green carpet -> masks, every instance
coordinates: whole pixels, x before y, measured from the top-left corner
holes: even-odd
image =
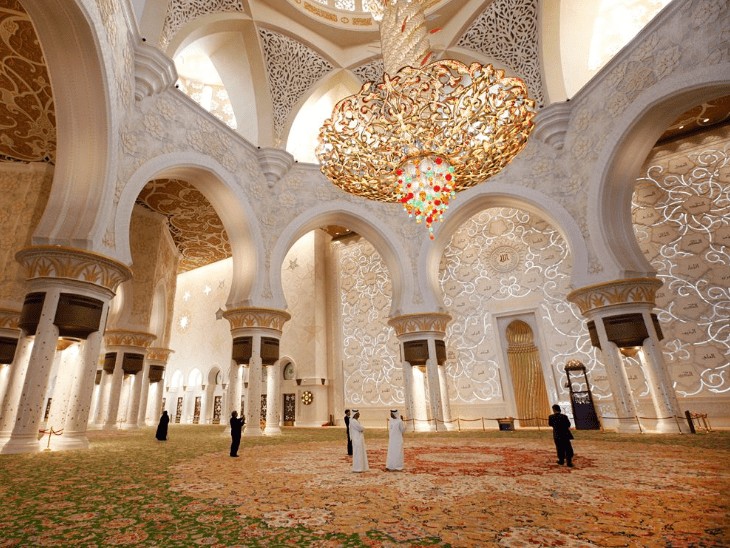
[[[230,439],[222,435],[223,426],[171,426],[169,442],[157,442],[150,427],[137,432],[90,432],[92,450],[0,456],[0,546],[76,546],[262,546],[381,547],[400,546],[725,547],[730,546],[730,432],[690,435],[627,435],[578,431],[574,444],[576,456],[574,469],[557,466],[551,432],[534,430],[406,434],[405,472],[385,472],[387,431],[371,429],[365,430],[371,472],[351,474],[342,428],[286,429],[280,437],[244,438],[239,460],[227,456]]]

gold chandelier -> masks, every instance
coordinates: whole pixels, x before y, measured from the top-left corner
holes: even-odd
[[[506,78],[503,71],[476,62],[469,66],[455,60],[443,60],[427,63],[430,57],[422,0],[371,0],[372,15],[380,20],[383,55],[386,72],[381,83],[367,82],[358,94],[347,97],[335,105],[331,118],[326,120],[320,130],[317,152],[322,171],[335,185],[352,194],[383,202],[400,202],[417,223],[425,222],[432,240],[432,223],[440,221],[455,193],[480,183],[499,172],[526,146],[535,112],[534,101],[528,98],[526,87],[519,78]],[[403,59],[410,59],[410,66],[402,66]]]

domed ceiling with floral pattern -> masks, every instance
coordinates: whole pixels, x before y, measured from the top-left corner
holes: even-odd
[[[51,83],[40,44],[31,21],[18,0],[0,0],[0,162],[40,162],[56,164],[56,120]],[[138,203],[165,216],[168,220],[171,234],[181,255],[179,271],[184,272],[230,257],[231,252],[227,234],[213,207],[195,187],[195,181],[163,179],[151,181],[138,196]],[[293,78],[283,78],[281,68],[287,58],[296,63],[314,59],[305,44],[266,27],[265,22],[260,22],[258,34],[273,106],[273,126],[282,132],[291,122],[293,107],[304,98],[315,81],[298,80],[296,89],[291,88]],[[539,60],[529,63],[524,54],[531,46],[511,50],[503,46],[510,29],[497,29],[493,22],[515,12],[514,7],[519,4],[525,17],[536,14],[536,0],[496,0],[484,4],[484,11],[477,14],[457,41],[463,47],[471,47],[486,51],[517,71],[527,75],[526,81],[539,96],[542,88],[538,70],[533,72],[531,66],[539,67]],[[659,142],[663,143],[730,122],[730,97],[724,97],[698,106],[684,114],[664,133]],[[172,0],[161,41],[170,41],[184,24],[195,18],[216,11],[236,13],[245,11],[242,0]],[[312,21],[332,19],[329,0],[267,0],[270,5],[281,10],[307,10]],[[445,8],[439,23],[444,26],[457,10],[457,1],[434,1],[428,7],[435,9]],[[352,70],[362,82],[379,75],[377,64],[370,61]],[[529,32],[528,41],[538,41],[536,24],[511,20],[508,26],[521,24],[520,30]],[[310,21],[307,28],[321,32],[330,27],[319,27]],[[487,26],[495,29],[491,36],[484,33]],[[320,69],[330,70],[323,64]]]

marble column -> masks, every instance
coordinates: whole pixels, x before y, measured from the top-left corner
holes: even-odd
[[[73,384],[75,370],[77,366],[76,361],[79,355],[79,343],[60,339],[58,345],[56,356],[59,363],[56,375],[56,379],[52,395],[52,402],[48,420],[46,424],[46,429],[52,428],[57,432],[63,430],[66,418],[67,410]]]
[[[18,407],[27,370],[34,343],[34,337],[23,335],[19,340],[14,360],[10,367],[8,375],[8,386],[5,392],[0,410],[0,447],[4,446],[10,436],[16,420]]]
[[[672,380],[669,375],[653,320],[650,310],[643,310],[642,314],[649,336],[643,343],[642,350],[639,354],[649,384],[649,388],[655,412],[658,418],[656,423],[655,430],[662,433],[689,433],[689,427],[681,411]]]
[[[257,437],[263,435],[260,427],[261,413],[261,388],[264,358],[268,367],[272,365],[279,359],[277,345],[267,345],[267,354],[262,356],[262,337],[280,340],[283,326],[290,318],[289,313],[282,310],[248,307],[233,309],[225,311],[223,315],[229,322],[234,343],[234,354],[241,352],[233,357],[238,361],[249,364],[248,371],[248,387],[246,397],[246,424],[243,437]],[[235,342],[242,339],[247,339],[250,344],[241,346],[237,351]]]
[[[260,356],[255,356],[250,359],[248,371],[249,372],[248,381],[248,385],[246,403],[246,423],[243,435],[246,437],[257,437],[262,436],[262,432],[260,424],[261,420],[261,389],[263,370],[262,362]],[[260,336],[259,338],[259,349],[260,347]],[[254,348],[256,347],[256,343],[254,343]]]
[[[124,429],[138,429],[139,404],[141,389],[142,372],[145,366],[148,349],[156,338],[155,334],[116,328],[108,329],[104,335],[106,348],[111,352],[116,352],[116,358],[109,395],[106,417],[104,423],[104,429],[113,429],[118,427]],[[120,402],[124,385],[125,395],[124,401]],[[119,412],[121,402],[125,406],[122,413]],[[117,421],[121,418],[125,420],[119,427]],[[130,376],[128,380],[124,382],[124,375]]]
[[[102,376],[99,387],[99,394],[97,400],[94,416],[93,423],[96,426],[102,426],[104,422],[113,374],[102,368]]]
[[[87,339],[81,343],[77,361],[76,359],[77,369],[69,401],[64,427],[64,434],[55,441],[54,449],[83,449],[88,448],[89,442],[86,434],[91,407],[99,354],[103,338],[100,330],[89,334]],[[106,313],[101,317],[106,318]]]
[[[15,453],[36,452],[41,450],[38,440],[38,433],[43,417],[45,400],[56,351],[59,335],[59,329],[54,323],[55,316],[61,292],[61,287],[52,285],[46,288],[42,309],[34,338],[34,343],[24,381],[14,426],[9,439],[1,450],[3,454]]]
[[[75,378],[66,415],[66,425],[69,420],[83,422],[84,432],[87,423],[101,338],[95,334],[104,329],[107,307],[118,286],[132,276],[128,267],[114,260],[95,253],[61,246],[31,246],[16,253],[15,258],[25,268],[28,290],[23,311],[28,304],[26,319],[38,323],[30,328],[31,323],[24,323],[23,327],[27,332],[36,331],[18,407],[17,418],[9,440],[1,450],[6,453],[31,452],[40,450],[37,439],[39,422],[42,417],[49,377],[59,337],[85,340],[82,347],[97,345],[90,353],[83,350],[84,359],[76,361],[84,364],[75,369]],[[36,318],[33,300],[41,293],[45,295],[40,316]],[[69,429],[71,439],[78,428]],[[85,381],[87,364],[89,382]],[[58,307],[63,295],[63,308]],[[60,326],[55,325],[58,313]]]
[[[267,393],[267,402],[266,425],[264,432],[265,435],[281,435],[280,423],[281,417],[281,401],[282,397],[280,388],[281,384],[281,363],[277,359],[276,364],[266,367]]]
[[[658,347],[659,340],[651,317],[651,311],[655,306],[656,291],[664,284],[658,278],[632,278],[598,284],[573,291],[567,296],[567,300],[577,305],[584,316],[593,322],[610,386],[618,420],[617,432],[635,432],[640,429],[636,402],[631,390],[619,344],[624,348],[643,347],[642,363],[647,374],[653,401],[659,406],[657,411],[673,416],[675,411],[672,401],[674,390],[668,378],[662,355]],[[628,325],[609,335],[604,322],[612,318],[618,322],[626,321]],[[671,431],[667,422],[659,424],[659,431]],[[676,422],[673,431],[677,431]]]
[[[388,323],[394,328],[401,345],[401,352],[405,362],[419,367],[419,373],[412,368],[409,375],[404,375],[404,381],[411,385],[412,402],[411,407],[412,417],[415,421],[415,430],[445,430],[449,426],[444,422],[446,417],[450,417],[450,411],[447,385],[442,386],[442,374],[439,370],[443,364],[439,362],[436,341],[443,341],[448,323],[452,320],[449,314],[424,312],[426,313],[410,314],[391,318]],[[419,416],[426,403],[425,390],[428,390],[428,424]],[[417,344],[419,354],[410,356],[406,349],[413,344]],[[406,388],[406,399],[409,392]],[[425,376],[420,375],[421,369]]]
[[[147,425],[146,419],[147,415],[148,397],[150,385],[149,378],[149,366],[150,368],[149,360],[146,359],[143,371],[141,373],[141,387],[140,398],[138,407],[137,420],[138,427],[142,427]]]
[[[140,404],[142,388],[142,383],[144,375],[142,370],[131,376],[131,380],[128,410],[122,428],[129,430],[139,429],[138,420],[140,409]]]
[[[124,377],[122,365],[123,354],[123,350],[115,350],[114,353],[116,354],[114,368],[109,386],[108,396],[106,399],[106,407],[104,415],[103,430],[115,429],[118,427],[117,422],[120,401]]]
[[[404,403],[405,409],[403,414],[406,421],[406,427],[409,432],[415,430],[415,421],[411,420],[415,417],[414,410],[414,403],[413,399],[414,393],[413,378],[412,367],[410,363],[405,362],[400,366],[402,367],[404,387]]]
[[[234,410],[240,415],[241,389],[242,381],[241,382],[242,367],[235,360],[231,360],[228,375],[229,382],[226,397],[226,405],[227,413],[220,419],[227,425],[222,435],[230,436],[231,431],[230,424],[230,419]]]

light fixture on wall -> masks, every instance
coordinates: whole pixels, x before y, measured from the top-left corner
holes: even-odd
[[[441,221],[450,199],[458,192],[480,183],[502,170],[526,145],[535,112],[534,101],[528,98],[526,86],[519,78],[506,78],[503,71],[476,62],[469,66],[455,60],[438,60],[427,64],[431,57],[422,0],[371,0],[369,5],[374,18],[379,21],[385,73],[381,83],[367,82],[359,92],[340,101],[320,130],[317,152],[322,171],[335,185],[352,194],[383,202],[400,202],[417,223],[425,222],[432,240],[432,222]]]

